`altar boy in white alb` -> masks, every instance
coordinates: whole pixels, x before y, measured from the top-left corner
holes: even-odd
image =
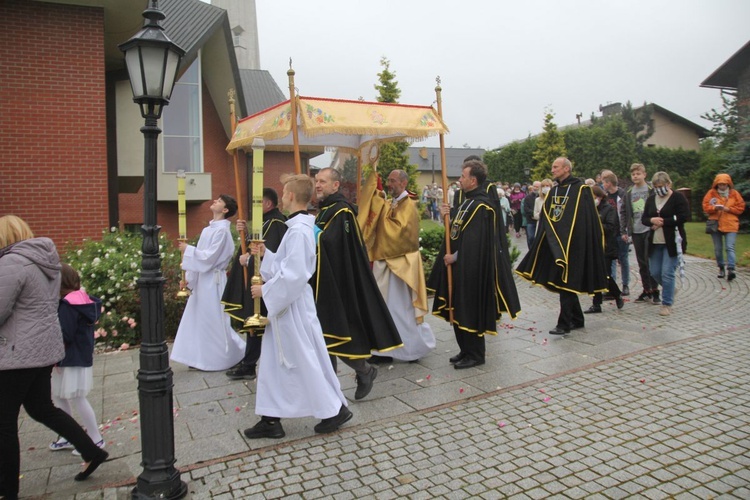
[[[237,203],[230,195],[221,195],[210,206],[214,218],[201,233],[197,246],[188,245],[180,241],[179,248],[183,252],[182,267],[186,272],[185,283],[181,283],[181,287],[186,286],[191,290],[176,336],[170,359],[197,369],[207,371],[216,371],[225,370],[237,364],[244,357],[245,343],[231,327],[230,317],[224,311],[221,301],[222,294],[227,280],[226,270],[234,252],[234,244],[230,229],[230,219],[237,211]]]
[[[252,298],[263,296],[267,309],[269,322],[263,335],[257,387],[255,413],[262,418],[256,425],[243,431],[248,439],[266,438],[282,438],[285,434],[279,419],[310,416],[322,419],[313,429],[318,433],[329,433],[335,431],[352,417],[332,366],[316,311],[312,290],[308,282],[316,269],[315,217],[306,213],[306,208],[312,196],[314,186],[312,177],[303,174],[283,178],[282,207],[290,212],[286,224],[288,228],[276,253],[257,245],[252,246],[251,253],[264,255],[260,270],[264,284],[251,286]]]

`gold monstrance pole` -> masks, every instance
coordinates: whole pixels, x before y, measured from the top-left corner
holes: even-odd
[[[253,155],[253,169],[252,186],[253,190],[252,203],[251,242],[257,244],[263,243],[262,232],[263,220],[262,202],[263,192],[263,166],[265,142],[260,138],[255,138],[252,143]],[[268,320],[261,315],[261,299],[258,297],[254,299],[254,314],[246,319],[244,325],[247,328],[251,329],[251,333],[256,334],[263,330]],[[254,263],[254,274],[251,280],[251,285],[258,285],[263,284],[260,275],[260,258],[258,254],[253,257]]]
[[[178,170],[176,176],[177,178],[178,224],[179,241],[186,242],[186,193],[185,189],[186,179],[186,174],[185,170]],[[186,297],[190,296],[190,290],[186,287],[181,287],[177,294],[178,298]],[[183,268],[181,272],[181,282],[185,282],[185,272]]]

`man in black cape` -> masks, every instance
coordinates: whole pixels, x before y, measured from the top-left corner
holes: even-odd
[[[608,272],[604,256],[604,237],[601,223],[598,216],[591,189],[578,178],[571,175],[572,165],[568,158],[560,157],[553,162],[551,169],[553,177],[557,183],[546,196],[533,244],[517,268],[517,273],[534,284],[541,285],[551,291],[559,294],[560,311],[556,327],[549,334],[561,335],[584,326],[584,317],[577,294],[586,293],[606,292]]]
[[[498,235],[506,235],[506,226],[500,205],[500,201],[495,184],[487,179],[478,187],[487,194],[491,205],[497,214],[497,218]],[[454,217],[459,207],[466,197],[460,188],[454,196],[453,205],[451,212],[451,217]],[[500,248],[503,253],[509,256],[509,247],[507,237],[503,236],[500,239]],[[469,155],[464,159],[464,163],[473,160],[481,161],[480,157],[476,155]],[[510,262],[508,262],[508,268],[510,269]],[[512,271],[510,271],[511,279],[512,281]]]
[[[483,186],[486,180],[487,168],[480,160],[470,160],[464,163],[460,183],[463,200],[452,219],[450,231],[451,254],[446,254],[444,247],[438,256],[426,286],[436,292],[432,312],[450,322],[452,309],[452,323],[460,352],[449,360],[457,370],[485,364],[485,334],[497,335],[497,322],[504,311],[514,319],[521,309],[507,253],[502,251],[501,240],[506,237],[504,232],[499,231],[498,213]],[[447,268],[450,264],[452,271],[452,291],[448,287]],[[450,207],[446,203],[440,208],[443,215],[449,213]]]
[[[244,277],[244,266],[240,264],[241,246],[236,252],[221,301],[224,306],[224,311],[229,314],[235,324],[239,324],[238,331],[248,333],[244,358],[237,365],[226,372],[227,377],[234,380],[244,379],[251,380],[256,379],[256,366],[260,356],[262,335],[250,335],[249,329],[244,327],[245,319],[255,314],[254,307],[254,302],[250,292],[250,279],[254,271],[254,258],[251,254],[247,263],[248,275],[247,284]],[[263,217],[262,236],[265,246],[272,251],[276,251],[287,228],[285,223],[286,218],[278,208],[278,194],[271,188],[264,188],[262,201],[263,211]],[[237,220],[238,230],[246,230],[245,220]],[[261,298],[261,315],[266,317],[267,311]],[[251,235],[246,232],[246,241],[249,245]]]
[[[337,170],[325,167],[316,174],[316,195],[319,201],[319,212],[316,218],[316,225],[320,232],[318,236],[318,262],[316,272],[311,279],[318,316],[332,361],[336,369],[336,357],[355,370],[357,382],[355,399],[362,399],[370,392],[378,370],[365,360],[371,356],[371,350],[383,352],[403,346],[401,339],[370,268],[369,260],[357,220],[357,208],[346,200],[339,190],[341,178]]]

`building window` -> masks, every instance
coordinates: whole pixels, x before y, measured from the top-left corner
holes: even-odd
[[[182,170],[189,172],[203,172],[201,92],[201,68],[199,56],[176,83],[172,95],[169,105],[165,107],[162,118],[163,138],[163,171],[172,173]]]

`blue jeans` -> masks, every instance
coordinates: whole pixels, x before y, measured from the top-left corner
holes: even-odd
[[[723,248],[725,243],[726,249],[726,264],[729,269],[735,269],[736,258],[735,253],[735,244],[737,233],[735,232],[727,232],[725,233],[720,232],[711,234],[713,241],[716,261],[719,267],[724,267],[725,263],[723,256]]]
[[[618,243],[618,256],[617,260],[620,262],[622,285],[625,286],[629,286],[629,243],[623,241],[619,235],[617,239]],[[617,270],[617,261],[613,261],[611,265],[610,274],[616,282]]]
[[[537,221],[533,221],[526,224],[526,232],[527,246],[530,250],[534,240],[536,229]]]
[[[668,252],[665,244],[654,244],[649,260],[649,266],[652,277],[662,286],[662,304],[666,306],[673,306],[675,283],[675,272],[679,262],[677,256],[671,257]]]

